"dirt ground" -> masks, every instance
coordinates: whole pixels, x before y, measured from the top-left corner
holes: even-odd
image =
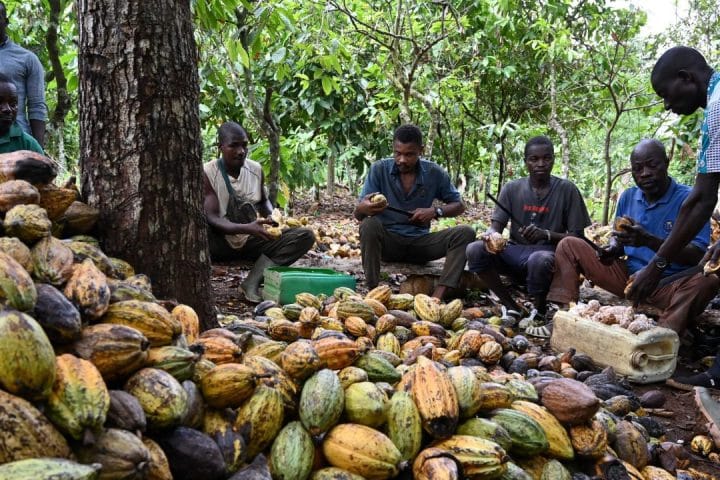
[[[296,199],[291,214],[297,218],[308,216],[308,227],[335,237],[339,243],[345,242],[357,249],[356,241],[358,224],[351,218],[355,198],[342,191],[332,197],[325,197],[319,202],[311,198]],[[696,406],[693,391],[678,390],[662,384],[634,385],[635,391],[639,396],[649,390],[660,390],[667,400],[663,406],[667,416],[654,416],[666,427],[666,441],[682,443],[688,446],[695,435],[708,433],[707,422]],[[212,282],[218,313],[243,317],[252,316],[252,306],[241,301],[237,293],[239,284],[246,277],[250,264],[224,263],[213,265]],[[358,290],[362,292],[364,278],[357,251],[345,258],[332,257],[328,254],[333,251],[333,246],[326,243],[320,243],[296,264],[303,266],[325,265],[330,261],[336,270],[354,275],[358,280]],[[690,373],[705,369],[701,355],[712,352],[701,352],[689,345],[682,345],[677,368],[677,373]],[[476,225],[487,225],[490,211],[489,205],[470,206],[463,218],[464,222]],[[696,468],[720,479],[720,466],[698,456],[691,455],[691,464]],[[705,330],[720,336],[720,311],[708,308]],[[606,299],[600,303],[619,303],[615,297],[597,289],[583,288],[583,296]],[[476,291],[463,298],[467,306],[480,305],[485,297]],[[387,280],[396,290],[403,277],[391,273]],[[715,399],[720,400],[720,391],[716,391]],[[715,323],[719,326],[708,326],[707,322]]]

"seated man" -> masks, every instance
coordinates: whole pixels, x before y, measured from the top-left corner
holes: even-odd
[[[360,228],[360,245],[367,288],[378,286],[381,260],[402,262],[419,263],[446,257],[444,268],[432,296],[442,300],[447,289],[457,287],[465,264],[465,248],[475,237],[474,230],[468,226],[457,226],[433,233],[429,232],[430,222],[434,219],[459,216],[465,211],[460,195],[451,182],[447,172],[435,163],[422,158],[423,148],[422,132],[416,125],[402,125],[394,131],[393,144],[394,158],[387,158],[376,162],[372,165],[354,212],[355,218],[362,222]],[[379,192],[386,197],[386,202],[372,203],[370,197]],[[388,210],[387,206],[409,211],[409,215]],[[435,199],[445,202],[442,207],[432,207]]]
[[[682,204],[690,192],[690,188],[676,183],[668,174],[669,161],[662,143],[656,140],[647,139],[641,141],[633,150],[630,157],[631,170],[636,186],[625,190],[618,201],[616,218],[630,219],[632,223],[620,227],[616,219],[616,226],[608,246],[604,247],[596,254],[588,244],[576,238],[567,238],[560,242],[556,251],[556,271],[548,297],[552,301],[562,304],[578,301],[580,272],[596,285],[623,298],[626,285],[633,274],[652,262],[656,251],[672,229]],[[676,279],[657,288],[646,302],[663,309],[659,321],[659,325],[682,333],[693,319],[702,312],[717,293],[720,281],[715,275],[704,276],[701,272]],[[665,278],[700,262],[708,245],[710,236],[710,226],[707,222],[695,239],[677,254],[677,262],[670,265],[657,265]],[[620,259],[624,255],[628,256],[626,260]]]
[[[18,110],[18,96],[15,84],[4,74],[0,74],[0,153],[8,153],[20,150],[28,150],[43,154],[45,153],[39,143],[31,136],[23,131],[16,121]]]
[[[525,146],[524,159],[529,176],[509,182],[500,192],[499,203],[512,214],[513,218],[500,207],[496,207],[491,218],[491,226],[484,238],[469,245],[467,250],[468,270],[475,272],[509,309],[519,312],[523,309],[517,304],[501,281],[499,273],[509,275],[520,283],[525,283],[535,309],[542,315],[546,310],[546,295],[553,275],[555,245],[562,239],[571,235],[582,235],[584,228],[590,225],[590,219],[581,194],[572,182],[551,175],[554,162],[554,149],[551,140],[543,135],[529,139]],[[486,249],[486,241],[489,235],[499,236],[511,219],[510,242],[500,253],[492,253]]]
[[[314,243],[315,239],[312,230],[301,228],[285,230],[279,238],[274,238],[263,226],[274,222],[269,219],[257,218],[254,208],[264,217],[271,215],[272,207],[266,195],[262,169],[259,163],[246,158],[248,150],[248,138],[244,129],[236,122],[225,122],[218,130],[218,142],[222,157],[204,164],[204,208],[209,225],[208,238],[212,261],[243,259],[255,260],[254,266],[240,288],[247,301],[258,304],[262,299],[258,290],[266,268],[278,265],[290,265],[307,252]]]

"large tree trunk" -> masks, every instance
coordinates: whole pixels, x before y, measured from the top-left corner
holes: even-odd
[[[193,34],[189,1],[163,0],[78,0],[79,37],[80,133],[82,192],[88,202],[100,210],[99,235],[106,253],[129,260],[136,270],[150,276],[158,298],[176,299],[195,308],[205,328],[216,325],[210,281],[210,268],[205,217],[202,208],[202,175],[197,55]]]

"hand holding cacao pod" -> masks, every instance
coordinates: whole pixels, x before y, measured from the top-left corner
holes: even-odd
[[[282,234],[281,228],[277,227],[268,227],[267,229],[266,227],[266,232],[275,239],[278,239]]]
[[[371,203],[375,206],[380,206],[383,208],[387,206],[388,205],[387,198],[381,193],[374,193],[369,199]]]
[[[502,252],[505,248],[507,244],[507,239],[504,238],[501,233],[493,231],[484,235],[483,239],[485,243],[485,247],[488,252],[492,254],[498,254]]]
[[[716,242],[716,243],[710,246],[704,256],[702,260],[705,262],[703,268],[703,274],[706,276],[713,273],[717,273],[720,268],[720,260],[716,254],[716,250],[720,249],[720,242]]]
[[[635,221],[631,218],[626,216],[622,216],[615,219],[614,223],[613,228],[616,232],[622,232],[626,226],[631,226],[635,224]]]

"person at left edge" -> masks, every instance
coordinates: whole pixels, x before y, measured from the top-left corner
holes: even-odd
[[[367,287],[371,289],[379,285],[380,261],[421,263],[445,257],[444,268],[431,296],[442,300],[448,290],[458,286],[466,262],[465,247],[476,237],[472,227],[461,225],[430,233],[429,228],[432,220],[460,215],[466,210],[459,193],[453,185],[446,171],[437,164],[422,157],[424,148],[422,133],[416,125],[407,124],[396,128],[393,138],[393,157],[377,161],[371,166],[354,212],[355,218],[360,221],[360,242],[362,261]],[[376,193],[382,193],[390,206],[409,211],[411,216],[387,210],[384,205],[373,204],[369,199]],[[434,208],[433,203],[437,199],[444,204]]]
[[[20,150],[30,150],[44,155],[44,151],[38,142],[31,136],[23,131],[16,122],[16,118],[18,110],[18,99],[17,90],[14,83],[6,76],[0,73],[0,153],[9,153]]]
[[[266,268],[278,265],[290,265],[307,252],[315,242],[314,232],[305,228],[285,229],[276,240],[263,226],[272,222],[268,219],[258,218],[246,223],[238,223],[227,218],[230,195],[221,168],[225,168],[231,188],[239,200],[253,205],[260,215],[267,217],[272,213],[272,207],[265,190],[263,173],[260,164],[248,158],[248,137],[243,127],[234,122],[225,122],[218,130],[218,141],[221,157],[204,165],[204,208],[209,225],[208,236],[211,257],[212,261],[243,260],[254,260],[254,265],[240,288],[247,301],[258,304],[262,299],[259,289]]]
[[[15,84],[18,101],[17,123],[24,132],[33,136],[40,146],[44,145],[45,132],[46,128],[47,108],[45,101],[45,76],[43,67],[37,56],[32,52],[14,43],[7,35],[8,20],[6,4],[0,0],[0,73],[4,74]]]

